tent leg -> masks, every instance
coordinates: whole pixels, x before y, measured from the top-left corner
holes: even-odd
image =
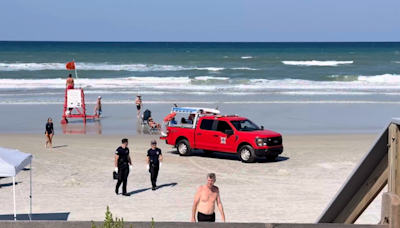
[[[32,161],[30,164],[30,218],[32,221]]]
[[[13,191],[14,205],[14,220],[18,220],[16,218],[16,203],[15,188],[15,177],[13,177]]]

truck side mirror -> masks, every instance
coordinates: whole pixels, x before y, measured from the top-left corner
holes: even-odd
[[[261,126],[261,129],[264,130],[264,128],[265,127]]]
[[[229,135],[233,135],[234,131],[233,133],[233,130],[229,129],[226,129],[225,131],[225,135],[226,133],[229,137]]]

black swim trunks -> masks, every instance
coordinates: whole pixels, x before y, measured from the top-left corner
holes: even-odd
[[[215,213],[208,215],[198,212],[197,217],[198,222],[215,222]]]
[[[135,105],[137,106],[137,110],[140,110],[141,106],[140,104]]]

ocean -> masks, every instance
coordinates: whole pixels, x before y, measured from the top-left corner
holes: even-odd
[[[132,103],[138,94],[142,95],[144,103],[256,103],[400,103],[400,43],[135,43],[69,42],[0,42],[0,104],[60,104],[64,103],[65,81],[69,73],[75,75],[74,71],[66,70],[65,63],[75,60],[78,76],[74,84],[85,89],[86,103],[93,104],[100,94],[103,98],[103,104],[121,104]]]

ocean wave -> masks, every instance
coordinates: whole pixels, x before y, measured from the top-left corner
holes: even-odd
[[[227,69],[223,67],[204,67],[190,66],[168,65],[137,64],[120,64],[98,63],[76,63],[76,67],[78,71],[118,71],[146,72],[157,71],[187,71],[191,70],[208,71],[221,71]],[[0,63],[0,71],[31,71],[54,70],[66,70],[64,63]],[[258,70],[254,69],[245,67],[238,67],[234,68],[227,68],[230,70]]]
[[[358,76],[358,81],[362,81],[374,83],[399,83],[400,81],[400,75],[384,74],[385,75],[369,76]]]
[[[142,89],[148,89],[160,91],[174,90],[189,91],[206,91],[221,90],[234,92],[239,91],[272,90],[331,90],[331,89],[344,91],[349,90],[355,91],[364,90],[371,90],[400,89],[400,75],[383,74],[385,75],[365,76],[351,76],[354,78],[348,81],[344,80],[326,81],[315,81],[296,79],[284,79],[280,80],[262,79],[239,79],[224,77],[200,76],[194,78],[184,77],[138,77],[116,78],[106,78],[94,79],[80,78],[75,81],[76,87],[95,89],[133,89],[137,90]],[[65,79],[57,78],[59,79],[0,79],[0,89],[56,89],[65,88]]]
[[[249,56],[243,56],[240,58],[245,59],[250,59],[255,57]]]
[[[251,68],[247,67],[238,67],[236,68],[229,68],[232,70],[248,70],[255,71],[260,69]]]
[[[201,70],[216,71],[220,71],[225,69],[226,68],[211,67],[206,67],[202,68],[187,68],[185,69],[197,70]]]
[[[311,61],[282,61],[283,64],[288,65],[305,66],[336,66],[346,64],[351,64],[354,62],[352,61],[321,61],[313,60]]]
[[[199,77],[195,77],[196,80],[229,80],[229,78],[227,77],[219,77],[205,76],[201,76]]]

